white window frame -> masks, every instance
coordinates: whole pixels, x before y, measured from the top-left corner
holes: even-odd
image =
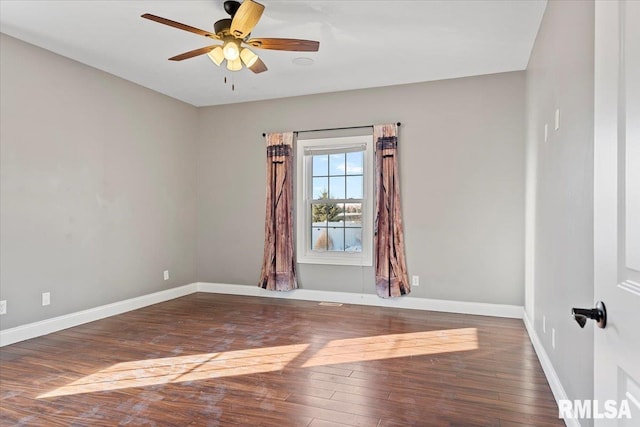
[[[374,167],[374,160],[373,135],[361,136],[298,140],[296,144],[296,193],[297,197],[296,208],[296,251],[298,263],[363,266],[373,266],[373,229],[374,193],[373,189]],[[305,155],[306,151],[324,148],[328,150],[343,149],[347,150],[359,146],[364,146],[363,176],[364,188],[362,204],[362,252],[352,252],[314,251],[311,247],[311,231],[312,165],[312,155]]]

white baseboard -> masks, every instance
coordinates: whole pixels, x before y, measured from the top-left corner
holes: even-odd
[[[292,299],[299,300],[335,302],[351,304],[435,311],[489,316],[513,318],[523,318],[523,306],[519,306],[419,298],[409,296],[391,299],[383,299],[373,294],[365,294],[299,289],[289,292],[281,292],[267,291],[256,286],[209,283],[199,282],[77,312],[0,331],[0,347],[45,335],[58,331],[180,297],[199,292],[201,292]]]
[[[410,296],[388,299],[379,298],[378,295],[302,289],[298,289],[288,292],[267,291],[256,286],[198,282],[197,285],[198,291],[203,292],[251,296],[270,297],[299,300],[335,302],[341,303],[385,307],[390,307],[434,311],[521,319],[524,311],[522,306],[443,300],[420,298]]]
[[[558,405],[560,400],[564,400],[568,399],[567,395],[547,353],[546,352],[526,312],[524,312],[523,317],[524,324],[544,372],[555,399]],[[572,418],[563,420],[568,427],[582,427],[578,419]]]
[[[191,294],[197,291],[197,284],[191,284],[117,302],[73,313],[4,330],[0,330],[0,347],[14,343],[45,335],[72,327],[130,311]]]

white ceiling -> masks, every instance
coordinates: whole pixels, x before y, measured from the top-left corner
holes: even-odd
[[[180,62],[168,61],[168,57],[212,44],[209,39],[140,18],[143,13],[151,13],[209,31],[216,20],[229,17],[223,9],[223,0],[69,0],[65,1],[27,0],[0,0],[0,31],[9,35],[197,106],[215,105],[309,94],[428,81],[525,69],[547,0],[416,0],[410,1],[388,0],[333,0],[257,0],[266,6],[263,16],[252,33],[252,37],[278,37],[320,40],[320,51],[315,53],[256,50],[270,70],[264,73],[254,74],[246,69],[233,73],[217,67],[204,55]],[[313,65],[296,65],[291,61],[299,56],[313,59]],[[223,80],[226,75],[235,84],[235,92]]]

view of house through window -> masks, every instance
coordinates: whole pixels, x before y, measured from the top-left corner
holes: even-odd
[[[362,215],[364,151],[324,155],[324,154],[312,155],[312,179],[311,224],[312,230],[311,249],[317,251],[339,251],[362,252]]]

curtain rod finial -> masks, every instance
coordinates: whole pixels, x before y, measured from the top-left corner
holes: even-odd
[[[397,122],[397,126],[401,126],[401,122]]]
[[[266,133],[262,133],[262,136],[265,137],[266,135]]]

